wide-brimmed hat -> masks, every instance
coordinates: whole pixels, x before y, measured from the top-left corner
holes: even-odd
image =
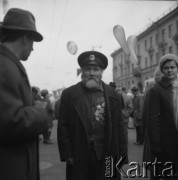
[[[101,68],[106,69],[107,65],[108,65],[108,61],[107,57],[103,54],[97,51],[86,51],[79,55],[78,60],[78,65],[79,63],[80,67],[83,67],[89,65],[95,65],[101,67]]]
[[[35,18],[32,13],[26,10],[21,9],[17,8],[12,8],[10,9],[9,9],[5,16],[3,20],[2,25],[0,25],[1,28],[4,29],[20,31],[24,31],[28,32],[33,36],[34,40],[34,41],[38,42],[43,40],[43,36],[38,32],[37,31],[35,22]]]
[[[163,68],[163,64],[164,65],[166,61],[171,60],[175,61],[175,62],[178,67],[178,57],[176,55],[172,54],[167,54],[163,56],[162,56],[159,62],[159,66],[162,73]]]

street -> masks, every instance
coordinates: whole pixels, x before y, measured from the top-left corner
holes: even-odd
[[[65,163],[60,162],[57,143],[57,122],[55,119],[51,138],[53,139],[54,143],[55,144],[47,145],[40,142],[40,166],[41,180],[65,180]],[[135,129],[128,129],[129,139],[129,160],[130,164],[132,161],[132,164],[124,166],[124,172],[127,173],[131,168],[136,170],[132,171],[132,175],[134,175],[138,172],[139,175],[141,173],[142,175],[142,157],[143,145],[134,145],[135,139]],[[138,177],[132,178],[126,178],[122,177],[122,180],[130,180],[132,179],[137,180],[146,179],[144,180],[149,180],[149,178]],[[137,166],[139,170],[139,166],[140,168],[140,173],[137,170],[136,172]]]

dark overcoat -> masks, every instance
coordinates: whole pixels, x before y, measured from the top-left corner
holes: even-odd
[[[166,162],[173,162],[175,166],[176,173],[178,174],[178,132],[175,126],[173,98],[174,90],[172,85],[171,82],[166,79],[163,76],[159,83],[155,84],[149,91],[149,97],[147,101],[148,103],[148,109],[147,107],[148,113],[147,112],[148,117],[147,122],[148,133],[150,145],[151,157],[152,161],[154,161],[156,157],[164,164]],[[162,166],[163,169],[168,168],[168,166]]]
[[[0,180],[39,180],[39,174],[38,141],[38,135],[48,128],[48,122],[49,120],[47,114],[44,109],[32,105],[32,99],[31,88],[28,79],[27,75],[23,66],[13,53],[6,48],[0,45]]]
[[[149,94],[149,90],[157,83],[154,83],[147,87],[143,96],[143,106],[142,117],[143,127],[144,139],[144,143],[143,154],[142,161],[145,162],[149,162],[151,161],[150,152],[150,146],[148,134],[147,122],[148,120],[148,108]]]
[[[84,89],[81,82],[63,91],[61,99],[59,115],[58,126],[58,142],[59,150],[61,161],[66,161],[70,157],[74,157],[74,166],[72,167],[67,166],[67,180],[82,180],[86,178],[85,174],[87,167],[87,163],[89,152],[89,139],[87,133],[87,121],[86,123],[87,118],[85,112]],[[112,156],[113,158],[121,156],[127,156],[126,139],[126,135],[124,131],[122,115],[121,108],[121,96],[117,95],[113,88],[103,83],[105,101],[106,105],[106,131],[105,152],[106,156]]]

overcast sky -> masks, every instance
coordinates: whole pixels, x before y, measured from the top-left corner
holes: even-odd
[[[104,71],[103,80],[108,84],[112,79],[112,62],[111,53],[120,48],[120,46],[114,37],[113,32],[113,27],[118,24],[124,27],[126,38],[131,35],[137,35],[153,22],[157,20],[163,16],[163,13],[166,13],[177,5],[177,1],[139,1],[101,0],[9,0],[7,8],[16,7],[27,9],[33,13],[36,19],[37,26],[37,30],[43,35],[44,39],[42,42],[34,44],[34,50],[29,58],[27,62],[23,63],[28,73],[31,84],[37,86],[51,90],[57,89],[63,87],[67,87],[74,84],[80,80],[80,77],[77,78],[76,72],[78,67],[77,58],[81,52],[91,50],[94,45],[95,50],[102,52],[108,57],[109,63],[108,68]],[[75,41],[78,47],[78,51],[76,55],[72,55],[68,52],[66,47],[68,41]]]

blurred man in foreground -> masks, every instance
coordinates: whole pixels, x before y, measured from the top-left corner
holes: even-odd
[[[37,32],[35,24],[35,19],[31,12],[22,9],[12,8],[7,13],[4,18],[0,31],[0,85],[1,89],[0,94],[0,180],[39,180],[39,166],[38,143],[38,135],[48,128],[49,119],[43,107],[42,108],[43,103],[39,101],[33,105],[32,102],[32,96],[31,87],[25,69],[19,60],[26,61],[33,49],[33,41],[41,41],[43,38],[41,34]]]

